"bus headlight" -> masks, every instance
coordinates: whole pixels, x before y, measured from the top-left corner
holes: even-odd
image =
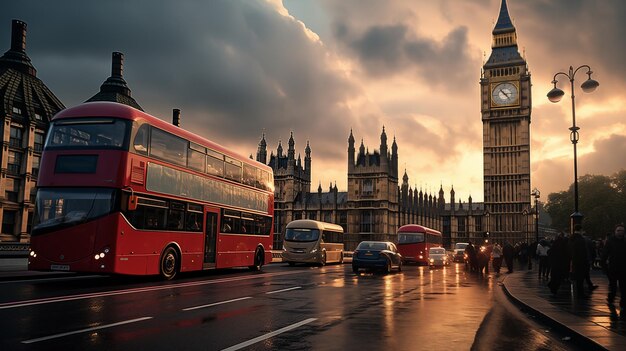
[[[95,254],[94,259],[96,260],[103,259],[107,253],[108,254],[110,251],[111,250],[107,247],[103,249],[99,254]]]
[[[429,261],[432,263],[434,263],[434,259],[432,258],[431,257]]]
[[[33,258],[37,257],[37,254],[35,253],[36,252],[31,250],[29,254],[31,258],[32,256]]]
[[[316,248],[315,248],[311,250],[310,253],[315,253],[319,250]]]

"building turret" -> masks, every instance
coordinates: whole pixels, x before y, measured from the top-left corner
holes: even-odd
[[[381,165],[386,165],[387,163],[388,153],[387,140],[387,136],[385,132],[385,128],[383,125],[383,127],[380,139],[381,139],[380,149]]]
[[[355,149],[354,145],[355,141],[352,130],[351,128],[350,134],[348,140],[348,170],[352,169],[355,165]]]
[[[397,145],[395,136],[394,135],[394,140],[392,146],[392,150],[391,165],[391,174],[397,177],[398,173],[398,147]]]
[[[263,164],[267,164],[267,144],[265,138],[265,132],[264,134],[263,132],[261,141],[259,143],[256,157],[256,161],[263,163]]]
[[[283,158],[283,151],[282,142],[283,141],[279,140],[279,144],[277,148],[277,157],[281,158],[282,156]]]
[[[309,179],[310,181],[311,175],[311,150],[310,146],[309,141],[307,141],[307,145],[305,149],[305,172],[307,176]]]
[[[288,142],[288,152],[287,157],[288,155],[287,167],[288,171],[291,170],[295,169],[295,161],[296,163],[295,154],[295,142],[293,138],[293,133],[292,131]]]
[[[453,214],[455,210],[455,192],[453,186],[452,187],[450,193],[450,198],[451,210]]]

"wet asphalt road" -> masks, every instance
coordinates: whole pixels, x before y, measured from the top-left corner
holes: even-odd
[[[164,282],[154,278],[71,277],[15,282],[0,282],[0,350],[48,350],[71,349],[110,350],[364,350],[381,348],[387,350],[576,350],[575,345],[570,344],[544,326],[536,324],[507,301],[494,275],[480,276],[467,273],[461,264],[431,271],[427,267],[405,266],[402,273],[353,275],[349,264],[320,267],[299,266],[289,267],[285,264],[271,264],[258,273],[238,269],[196,274],[187,274],[172,282]]]

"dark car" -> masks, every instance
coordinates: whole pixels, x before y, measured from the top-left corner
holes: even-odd
[[[464,263],[466,259],[465,256],[465,249],[468,245],[470,243],[456,243],[454,249],[453,261],[455,262]]]
[[[402,269],[402,257],[394,243],[383,241],[362,241],[353,252],[352,267],[354,273],[358,274],[361,269],[368,271],[381,270],[387,273],[391,272],[393,268],[397,268],[399,273]]]

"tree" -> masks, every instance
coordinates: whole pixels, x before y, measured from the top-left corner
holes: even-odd
[[[614,224],[626,221],[626,170],[622,170],[609,177],[602,175],[585,175],[579,179],[579,211],[584,215],[583,226],[584,231],[590,236],[597,239],[604,238],[606,234],[613,232]],[[545,209],[552,218],[552,228],[569,232],[570,222],[570,217],[574,209],[574,187],[572,183],[567,191],[549,194]]]

